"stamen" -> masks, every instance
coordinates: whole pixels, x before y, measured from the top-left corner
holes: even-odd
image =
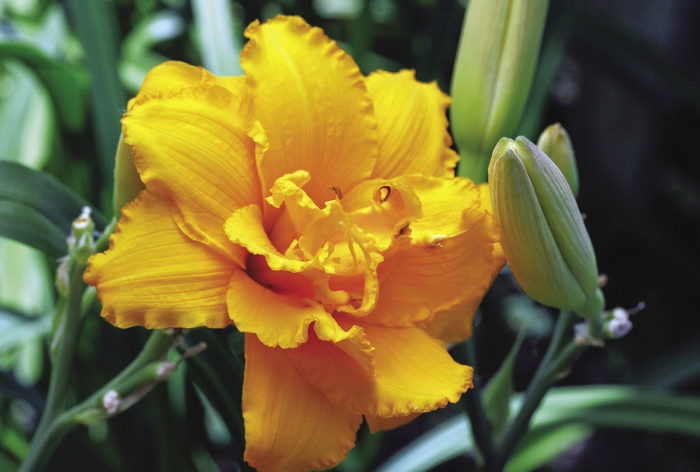
[[[333,185],[330,185],[330,189],[335,192],[336,195],[339,200],[342,200],[343,196],[342,190],[340,188]]]
[[[384,185],[378,189],[377,196],[377,200],[381,203],[385,202],[389,197],[391,193],[391,187],[387,185]]]

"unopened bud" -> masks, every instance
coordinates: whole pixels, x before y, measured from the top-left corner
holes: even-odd
[[[72,222],[71,233],[67,239],[69,254],[77,262],[81,264],[85,264],[87,260],[95,251],[95,241],[94,236],[95,226],[91,216],[91,211],[90,207],[86,206],[82,209],[81,215]]]
[[[495,216],[501,227],[501,243],[515,277],[525,292],[534,299],[544,304],[563,309],[577,310],[590,303],[585,312],[595,311],[595,305],[602,302],[602,293],[597,295],[598,272],[593,248],[570,187],[559,169],[541,150],[523,136],[514,140],[503,138],[495,147],[489,168],[490,193]]]
[[[469,177],[477,183],[484,182],[490,151],[500,137],[512,135],[521,118],[530,90],[538,57],[548,6],[548,0],[471,0],[466,11],[453,72],[451,91],[453,102],[451,110],[451,123],[454,137],[461,159],[458,171],[460,176]]]
[[[579,185],[579,179],[573,146],[566,130],[558,123],[549,126],[543,131],[538,140],[537,145],[557,166],[566,179],[572,191],[574,197],[578,197]]]

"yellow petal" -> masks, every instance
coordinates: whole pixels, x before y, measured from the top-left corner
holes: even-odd
[[[339,463],[354,445],[356,431],[361,421],[361,416],[347,411],[331,403],[319,392],[314,389],[303,379],[286,358],[286,350],[266,347],[253,335],[247,334],[245,343],[246,363],[242,402],[246,442],[245,461],[260,471],[306,471],[312,469],[329,469]]]
[[[450,98],[441,92],[435,82],[422,83],[415,80],[414,70],[403,70],[397,73],[378,71],[369,75],[366,80],[368,92],[373,101],[375,114],[377,118],[380,150],[372,177],[386,178],[415,173],[429,176],[446,177],[454,175],[454,169],[460,157],[450,148],[452,141],[447,129],[448,123],[445,113],[451,102]]]
[[[329,337],[337,338],[342,330],[321,305],[313,301],[276,293],[252,280],[248,275],[238,270],[231,278],[227,294],[227,302],[229,315],[240,332],[254,333],[263,344],[272,347],[293,348],[307,341],[309,324],[316,323],[316,330],[321,330]]]
[[[473,301],[480,301],[492,282],[492,277],[503,265],[503,259],[492,255],[494,242],[483,217],[462,234],[437,240],[432,244],[411,246],[388,257],[379,267],[380,284],[377,304],[373,312],[366,317],[364,321],[392,326],[412,326],[417,322],[429,319],[438,311],[452,308],[458,305]]]
[[[125,141],[132,146],[134,162],[147,189],[171,200],[177,210],[174,214],[182,230],[193,239],[203,242],[235,257],[239,264],[243,265],[245,252],[231,244],[224,234],[223,227],[225,221],[235,209],[253,203],[260,204],[261,194],[255,168],[253,142],[247,135],[244,116],[248,98],[244,95],[234,95],[227,89],[217,85],[204,85],[160,95],[148,95],[137,101],[122,120]]]
[[[437,312],[431,319],[417,323],[417,325],[426,331],[430,335],[447,343],[452,343],[459,342],[471,337],[472,332],[473,320],[481,300],[479,298],[451,308],[449,309]]]
[[[326,342],[310,337],[307,343],[287,352],[289,359],[310,385],[322,392],[332,402],[354,412],[372,416],[388,417],[401,416],[430,411],[455,401],[471,386],[472,368],[455,363],[443,344],[417,328],[392,328],[361,322],[345,316],[338,323],[348,331],[354,326],[361,328],[372,348],[371,354],[374,376],[332,342]]]
[[[249,253],[264,256],[271,270],[282,270],[290,272],[301,272],[311,265],[312,261],[295,260],[281,253],[271,242],[263,227],[262,211],[258,205],[249,205],[236,210],[226,221],[224,227],[226,235],[234,243],[246,248]]]
[[[319,205],[336,197],[331,185],[346,191],[371,174],[377,155],[376,124],[363,78],[355,62],[318,28],[312,28],[299,17],[279,16],[261,25],[256,20],[246,30],[244,35],[250,39],[241,52],[241,62],[252,93],[254,115],[260,122],[269,143],[269,148],[264,152],[260,162],[264,190],[269,189],[278,177],[302,169],[310,173],[311,181],[305,189],[310,197]]]
[[[153,95],[160,95],[202,85],[219,85],[230,90],[235,94],[240,93],[240,88],[246,86],[242,77],[221,77],[213,75],[201,67],[191,65],[177,61],[166,61],[151,69],[144,79],[137,96],[130,100],[127,109],[131,110],[136,102],[146,96]]]
[[[110,250],[90,257],[84,278],[87,283],[95,286],[103,306],[102,316],[118,327],[125,328],[137,325],[154,328],[207,326],[213,328],[225,327],[231,323],[226,310],[226,291],[230,277],[239,270],[235,263],[209,248],[186,237],[176,226],[167,203],[164,199],[144,190],[137,199],[125,206],[115,234],[110,237]]]
[[[374,433],[379,431],[396,429],[397,428],[405,425],[417,418],[422,413],[415,413],[410,415],[385,418],[368,415],[365,415],[365,419],[368,425],[370,433]]]

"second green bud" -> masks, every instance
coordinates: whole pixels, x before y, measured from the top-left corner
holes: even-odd
[[[604,302],[598,286],[598,271],[593,247],[569,184],[555,163],[541,150],[526,138],[519,137],[515,140],[502,138],[494,149],[488,170],[490,186],[490,193],[495,216],[502,228],[502,246],[517,281],[528,295],[541,303],[562,309],[573,310],[583,316],[594,316],[602,310]]]

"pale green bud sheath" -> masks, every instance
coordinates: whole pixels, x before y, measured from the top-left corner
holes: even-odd
[[[465,16],[453,73],[451,91],[453,102],[451,113],[452,130],[461,159],[459,166],[459,175],[469,177],[479,184],[485,180],[491,150],[501,136],[507,136],[513,133],[521,117],[530,91],[539,52],[549,0],[471,0]]]
[[[541,134],[538,140],[537,145],[558,167],[568,182],[574,196],[577,197],[579,189],[579,179],[573,146],[567,132],[558,122],[547,127]]]
[[[545,154],[526,138],[520,137],[516,141],[504,138],[495,147],[489,170],[490,192],[495,216],[501,226],[502,234],[502,246],[517,281],[528,295],[541,303],[559,308],[577,311],[586,307],[585,313],[594,312],[602,301],[602,292],[597,298],[597,266],[592,245],[569,185],[559,169]]]
[[[114,177],[113,208],[115,217],[119,216],[121,208],[127,203],[136,198],[139,192],[145,187],[140,178],[136,168],[133,162],[130,146],[124,142],[123,136],[120,136],[115,159]]]

